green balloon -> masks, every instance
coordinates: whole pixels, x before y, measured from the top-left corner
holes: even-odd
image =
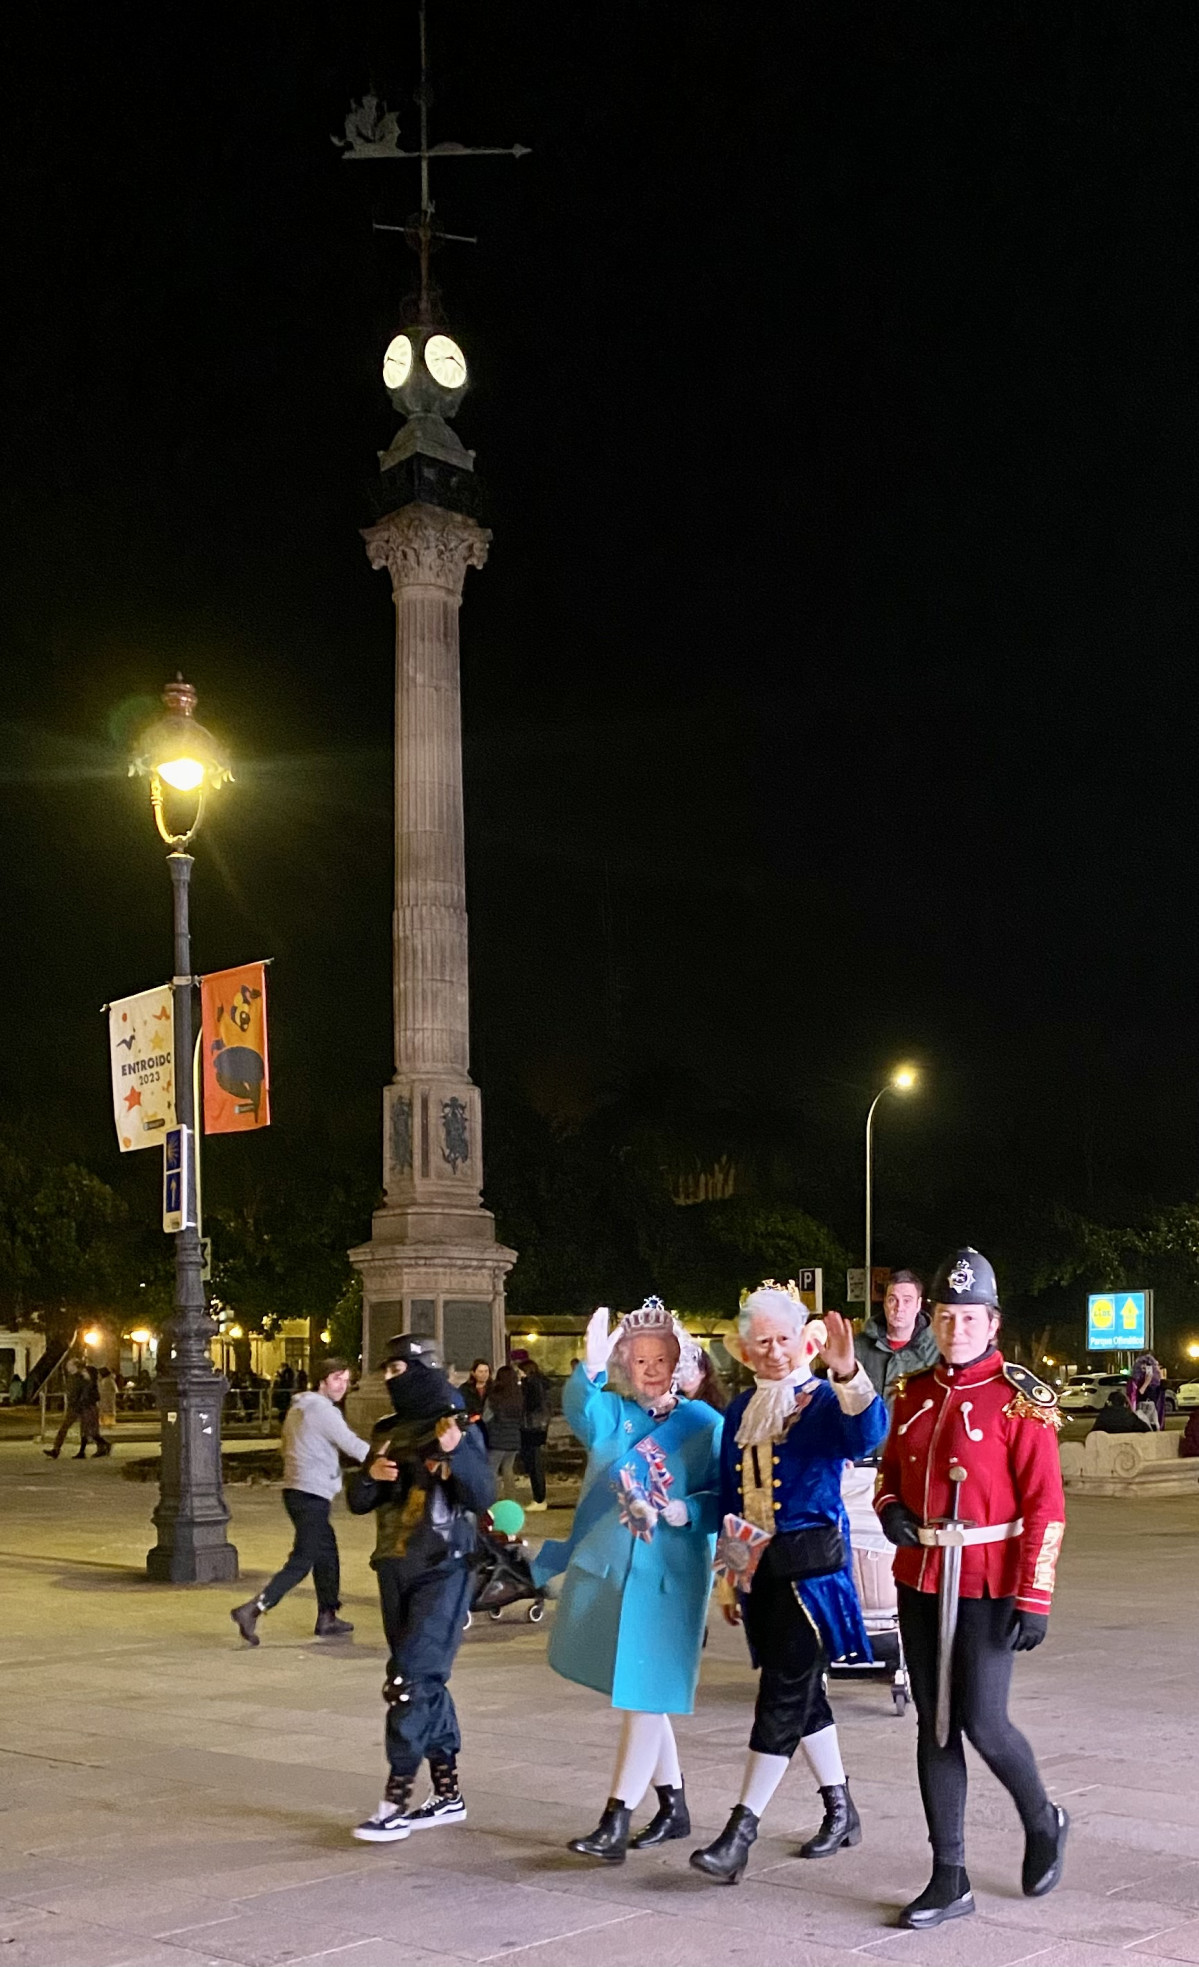
[[[490,1514],[492,1524],[496,1531],[505,1536],[516,1536],[523,1527],[525,1520],[525,1512],[518,1502],[505,1498],[493,1505]]]

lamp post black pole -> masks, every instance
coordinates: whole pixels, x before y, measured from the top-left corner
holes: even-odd
[[[174,963],[173,992],[176,1119],[187,1135],[184,1227],[176,1233],[174,1311],[163,1340],[168,1353],[165,1365],[160,1350],[156,1397],[160,1412],[162,1441],[159,1502],[153,1514],[158,1540],[146,1559],[150,1579],[181,1583],[228,1582],[238,1577],[238,1555],[225,1534],[230,1512],[224,1499],[221,1477],[221,1413],[228,1382],[213,1367],[208,1346],[214,1329],[206,1304],[202,1280],[202,1258],[196,1208],[195,1115],[192,1078],[193,1012],[189,912],[189,886],[193,857],[177,849],[168,855],[174,902]]]

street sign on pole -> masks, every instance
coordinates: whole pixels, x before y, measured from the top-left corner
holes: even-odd
[[[823,1314],[823,1272],[821,1268],[807,1268],[797,1271],[795,1280],[798,1286],[801,1297],[812,1317],[820,1318]]]
[[[1087,1302],[1087,1332],[1086,1349],[1090,1352],[1139,1351],[1146,1349],[1150,1343],[1150,1307],[1151,1293],[1146,1290],[1120,1290],[1089,1294]]]
[[[163,1227],[165,1233],[176,1234],[186,1228],[195,1228],[194,1220],[189,1220],[189,1205],[191,1190],[188,1174],[192,1145],[191,1130],[182,1125],[167,1129],[164,1141]]]
[[[212,1237],[202,1236],[200,1240],[202,1260],[201,1265],[201,1281],[206,1283],[211,1281],[212,1269]]]
[[[867,1273],[864,1267],[846,1270],[846,1302],[866,1304],[867,1298]]]

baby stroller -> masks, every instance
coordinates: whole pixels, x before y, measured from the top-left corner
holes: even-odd
[[[528,1601],[525,1616],[529,1623],[539,1624],[545,1616],[545,1593],[532,1579],[525,1539],[519,1536],[508,1537],[494,1528],[488,1515],[479,1520],[477,1549],[472,1559],[473,1591],[464,1629],[470,1629],[474,1612],[485,1613],[498,1622],[506,1605]]]
[[[882,1672],[890,1675],[892,1698],[896,1713],[902,1717],[911,1698],[910,1680],[899,1628],[897,1590],[892,1571],[893,1550],[882,1531],[872,1505],[876,1473],[874,1465],[847,1464],[842,1475],[842,1498],[849,1520],[854,1578],[864,1622],[874,1655],[874,1662],[858,1664],[836,1659],[830,1665],[833,1674],[849,1676]]]

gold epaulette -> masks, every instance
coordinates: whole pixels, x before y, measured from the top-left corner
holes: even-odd
[[[1058,1408],[1057,1396],[1052,1387],[1040,1379],[1028,1367],[1006,1360],[1003,1369],[1004,1378],[1013,1389],[1013,1397],[1006,1406],[1005,1413],[1015,1418],[1035,1420],[1043,1425],[1061,1428],[1062,1418]]]

